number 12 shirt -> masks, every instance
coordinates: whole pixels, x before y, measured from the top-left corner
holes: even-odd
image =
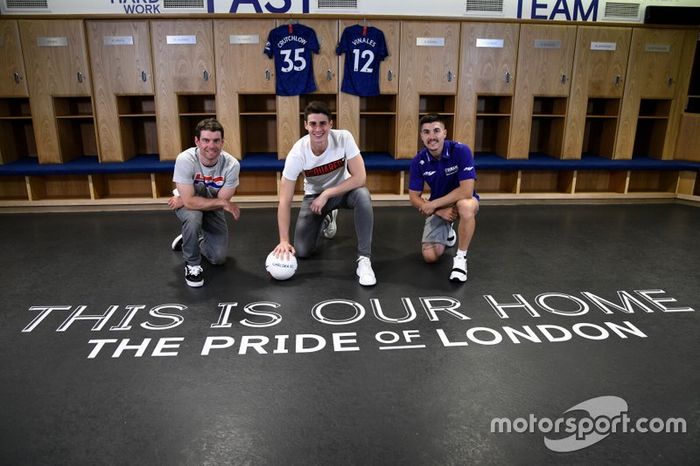
[[[358,96],[374,96],[380,94],[379,83],[379,71],[380,63],[388,54],[384,35],[382,31],[375,27],[362,26],[358,24],[345,28],[336,49],[338,55],[345,53],[344,73],[341,91]]]

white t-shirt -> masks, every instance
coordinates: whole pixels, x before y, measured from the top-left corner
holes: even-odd
[[[309,135],[304,136],[294,144],[285,161],[283,176],[289,180],[296,181],[299,175],[303,172],[305,177],[304,184],[305,195],[319,194],[326,189],[337,185],[350,176],[347,170],[347,161],[359,155],[360,151],[350,131],[331,129],[328,138],[328,146],[324,153],[318,156],[312,153]]]

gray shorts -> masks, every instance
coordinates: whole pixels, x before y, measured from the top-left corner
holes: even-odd
[[[452,228],[451,222],[449,222],[436,215],[428,216],[425,221],[422,239],[422,243],[433,243],[446,244]]]

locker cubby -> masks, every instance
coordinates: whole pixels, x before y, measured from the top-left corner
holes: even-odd
[[[511,120],[512,100],[512,96],[482,95],[478,95],[477,99],[474,152],[492,152],[504,157],[506,156],[508,148],[508,142]]]
[[[552,193],[571,194],[573,190],[574,171],[552,170],[523,170],[521,174],[520,193]]]
[[[158,198],[170,198],[173,194],[172,192],[175,187],[175,185],[172,180],[172,173],[168,172],[161,172],[159,173],[155,173],[151,175],[153,180],[153,185],[155,192],[155,196]]]
[[[693,196],[700,196],[700,178],[699,180],[697,174],[696,177],[694,184],[693,192]]]
[[[24,176],[3,176],[0,180],[0,200],[28,200],[28,195],[26,182]]]
[[[360,150],[364,152],[379,152],[395,154],[395,147],[396,115],[360,115],[360,139],[358,142]]]
[[[97,147],[96,130],[93,117],[77,118],[68,117],[57,119],[57,123],[60,148],[63,162],[86,156],[91,157],[97,157],[98,151]]]
[[[529,152],[534,153],[541,153],[557,158],[561,157],[562,149],[563,135],[565,123],[564,117],[533,117],[531,128]]]
[[[36,144],[32,121],[30,117],[0,117],[0,163],[5,164],[26,157],[36,157],[37,153]]]
[[[138,155],[158,154],[157,122],[155,116],[135,116],[120,116],[120,120],[119,118],[122,146],[122,151],[125,161]]]
[[[510,126],[510,116],[481,116],[477,115],[475,130],[475,143],[474,152],[485,152],[494,153],[506,158],[508,146],[508,137]]]
[[[533,108],[532,112],[533,116],[550,117],[564,117],[566,113],[567,98],[561,97],[553,97],[535,96],[533,100]]]
[[[641,99],[639,110],[639,118],[668,118],[672,101],[673,100],[668,99]]]
[[[477,178],[475,186],[477,193],[500,193],[513,194],[517,192],[518,171],[479,170],[477,174]]]
[[[0,100],[0,163],[8,163],[24,157],[36,157],[37,153],[35,139],[32,122],[30,106],[28,98],[6,98]]]
[[[97,174],[91,176],[95,199],[132,198],[152,198],[152,191],[150,174],[137,173],[131,174],[111,174],[107,175]]]
[[[584,138],[582,148],[582,154],[589,155],[598,155],[609,158],[613,158],[614,147],[620,109],[620,99],[616,98],[589,98],[587,102],[586,117],[584,129]]]
[[[512,96],[484,95],[477,95],[477,105],[476,112],[477,116],[510,116],[512,107]]]
[[[433,113],[449,115],[454,115],[455,105],[455,97],[452,95],[419,95],[419,113],[421,116],[425,114]]]
[[[277,195],[277,177],[276,172],[244,172],[240,177],[240,183],[236,190],[236,196],[241,195]]]
[[[360,131],[360,139],[358,142],[361,151],[370,152],[383,152],[391,154],[395,154],[396,115],[396,95],[379,95],[368,97],[360,97],[360,113],[359,117]]]
[[[689,95],[688,97],[687,104],[685,110],[688,113],[700,113],[700,95]]]
[[[15,118],[26,119],[31,118],[31,112],[28,98],[4,98],[0,100],[0,119],[11,118]]]
[[[628,192],[652,192],[675,193],[678,182],[679,171],[648,171],[640,170],[630,172]]]
[[[273,153],[277,151],[277,139],[276,96],[272,94],[239,94],[240,134],[242,153],[233,155],[245,157],[257,153]]]
[[[200,119],[215,117],[216,111],[215,95],[211,94],[180,94],[178,97],[178,113],[181,117],[184,116],[200,117]]]
[[[91,118],[93,115],[92,101],[91,97],[54,97],[53,100],[55,117],[59,118]]]
[[[32,200],[52,200],[91,199],[88,176],[84,175],[49,175],[45,176],[32,176],[28,177]]]
[[[619,116],[620,104],[620,99],[616,98],[588,98],[586,113],[587,117],[601,117],[616,118]]]
[[[250,157],[257,153],[273,153],[277,152],[277,132],[276,119],[275,115],[242,115],[240,119],[240,136],[241,140],[242,154],[232,154],[235,156]]]
[[[120,117],[141,116],[151,116],[155,117],[155,100],[154,96],[117,96],[117,104],[118,114]]]
[[[646,157],[661,158],[662,156],[665,138],[668,122],[668,118],[644,118],[640,117],[637,122],[633,152],[633,157],[641,156]]]
[[[535,96],[533,99],[532,122],[531,127],[529,151],[548,155],[559,158],[562,154],[562,148],[567,100],[566,98],[556,97],[549,97]]]
[[[370,192],[374,194],[402,194],[401,174],[400,172],[386,171],[373,171],[367,173],[366,185]]]
[[[239,94],[239,113],[242,115],[260,114],[269,115],[274,115],[276,112],[276,96],[273,94]]]
[[[614,193],[621,194],[625,193],[627,180],[627,171],[623,170],[610,171],[600,170],[586,170],[577,172],[575,189],[576,193]]]
[[[672,100],[670,99],[641,99],[640,104],[635,136],[633,151],[633,157],[642,156],[658,158],[662,157],[663,150]]]
[[[396,95],[388,95],[381,95],[366,97],[359,97],[360,107],[360,115],[365,114],[378,113],[383,114],[387,113],[392,114],[396,113]]]

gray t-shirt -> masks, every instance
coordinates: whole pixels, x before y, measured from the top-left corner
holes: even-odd
[[[194,185],[195,195],[208,198],[216,198],[219,190],[224,187],[229,188],[236,188],[239,184],[240,164],[237,159],[227,152],[222,151],[216,164],[212,166],[204,166],[198,159],[198,147],[192,147],[179,154],[176,159],[173,177],[173,182],[177,183],[186,184],[192,183]]]

